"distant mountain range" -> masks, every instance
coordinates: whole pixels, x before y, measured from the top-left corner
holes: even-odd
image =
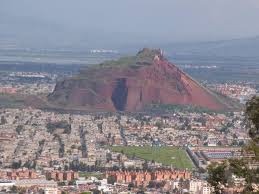
[[[184,43],[177,43],[169,44],[164,46],[164,49],[170,52],[171,53],[173,53],[181,55],[190,55],[211,56],[233,57],[259,57],[259,35],[258,37],[246,38],[229,40],[215,41],[206,42]]]
[[[182,57],[182,59],[190,59],[192,60],[196,57],[224,57],[228,58],[235,57],[236,59],[241,58],[246,58],[250,60],[254,60],[259,58],[259,36],[255,37],[237,39],[216,41],[198,42],[179,42],[165,43],[161,42],[155,43],[132,43],[134,44],[126,43],[121,45],[115,41],[113,45],[104,45],[99,48],[83,43],[77,44],[71,43],[67,43],[64,45],[53,45],[49,47],[24,47],[9,38],[0,37],[0,60],[11,61],[24,61],[49,62],[53,62],[60,61],[61,63],[65,60],[72,63],[82,63],[87,64],[91,56],[85,56],[91,52],[89,51],[110,50],[116,50],[117,57],[120,56],[131,55],[137,52],[140,47],[154,47],[162,49],[167,57],[178,56]],[[98,53],[101,54],[110,54],[108,53]],[[90,54],[98,54],[97,52]]]
[[[196,56],[216,57],[214,56],[222,57],[252,57],[259,58],[259,36],[255,37],[243,38],[238,39],[226,40],[215,41],[197,42],[183,42],[161,43],[156,43],[144,44],[145,47],[154,47],[161,48],[168,53],[165,54],[167,55]],[[143,44],[137,44],[133,45],[126,45],[119,48],[119,50],[125,53],[129,52],[133,54],[133,53],[137,51],[139,47],[143,47]]]

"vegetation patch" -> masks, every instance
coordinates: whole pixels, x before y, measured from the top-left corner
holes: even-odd
[[[130,65],[130,66],[134,68],[138,68],[145,65],[149,65],[152,64],[154,57],[160,52],[159,50],[143,49],[143,50],[139,52],[136,56],[131,56],[121,57],[120,59],[116,60],[114,60],[106,61],[98,65],[94,65],[91,67],[95,68],[99,68],[122,67],[126,67]]]
[[[53,132],[57,129],[64,129],[63,133],[66,134],[70,134],[71,132],[71,124],[70,124],[66,121],[60,121],[56,122],[51,122],[47,123],[46,128],[47,126],[47,131],[50,133],[55,133]]]

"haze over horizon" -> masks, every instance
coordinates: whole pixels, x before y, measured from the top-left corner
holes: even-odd
[[[208,41],[232,39],[257,36],[259,35],[259,25],[257,25],[257,18],[259,18],[259,1],[255,0],[220,0],[216,1],[200,0],[193,1],[183,0],[165,0],[161,1],[149,0],[141,0],[143,1],[131,0],[120,1],[114,0],[104,1],[98,0],[94,1],[82,0],[73,1],[63,0],[46,0],[42,1],[28,0],[15,1],[1,0],[0,5],[0,39],[9,41],[18,45],[26,46],[39,47],[72,46],[78,47],[87,45],[92,47],[101,46],[119,46],[135,44],[143,44],[147,43],[154,44],[178,42]]]

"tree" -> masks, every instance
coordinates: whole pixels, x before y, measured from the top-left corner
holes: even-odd
[[[137,194],[144,194],[145,192],[144,191],[144,187],[145,186],[141,185],[139,187],[139,191],[138,189]]]
[[[234,175],[241,178],[245,178],[245,187],[243,193],[254,193],[259,192],[254,190],[253,185],[259,183],[259,168],[254,169],[249,167],[249,163],[259,162],[259,97],[254,97],[246,103],[246,119],[249,129],[249,135],[251,138],[253,140],[243,147],[243,153],[250,153],[256,156],[253,158],[234,159],[230,159],[222,164],[212,164],[207,168],[209,176],[208,181],[214,189],[214,193],[218,194],[222,192],[224,186],[232,184],[229,180],[230,176]]]
[[[19,125],[16,127],[16,131],[19,136],[20,134],[23,130],[23,126],[21,125]]]
[[[114,185],[115,181],[116,183],[116,178],[113,176],[109,176],[107,179],[108,184],[110,184]]]
[[[11,192],[15,192],[16,194],[17,190],[17,187],[15,185],[10,188]]]
[[[155,124],[155,126],[159,129],[161,129],[163,127],[163,123],[161,121],[157,121]]]
[[[66,121],[57,121],[59,122],[55,122],[53,123],[51,122],[47,123],[46,127],[48,132],[51,133],[53,133],[57,128],[61,128],[64,129],[63,133],[66,134],[70,134],[71,132],[71,124],[70,124]]]
[[[91,190],[93,194],[100,194],[102,192],[96,189],[92,189],[94,190]]]
[[[244,160],[240,159],[242,160],[230,159],[229,162],[230,167],[232,172],[239,177],[240,177],[246,173],[245,163]]]
[[[16,169],[20,168],[22,163],[20,159],[17,163],[16,161],[13,162],[11,167],[14,169]]]
[[[72,180],[68,182],[68,185],[75,185],[76,183],[76,181],[74,180]]]
[[[129,183],[128,185],[128,189],[129,191],[133,189],[131,188],[134,188],[134,184],[133,183]]]
[[[65,186],[65,182],[58,182],[58,186]]]
[[[150,181],[148,185],[146,186],[149,188],[155,188],[156,186],[156,185],[154,181]]]
[[[7,123],[7,122],[4,116],[1,116],[1,120],[0,124],[3,125]]]
[[[246,111],[245,111],[247,119],[249,128],[250,126],[249,133],[249,134],[253,141],[257,143],[258,145],[259,141],[259,96],[253,96],[246,104]]]
[[[148,163],[146,159],[145,161],[142,165],[142,167],[144,171],[148,170]]]
[[[227,181],[227,177],[225,176],[225,172],[227,168],[227,167],[226,163],[220,164],[214,163],[208,166],[208,172],[209,176],[208,178],[208,182],[214,189],[214,193],[217,194],[221,194],[223,190],[223,187],[226,185]]]
[[[112,154],[111,153],[107,153],[106,156],[106,161],[108,162],[112,160]]]

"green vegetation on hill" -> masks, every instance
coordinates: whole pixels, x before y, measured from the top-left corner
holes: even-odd
[[[160,54],[160,51],[155,49],[149,49],[145,48],[139,52],[136,56],[131,56],[123,57],[119,58],[121,59],[115,60],[106,61],[98,65],[92,66],[95,68],[101,68],[118,67],[126,67],[130,65],[135,68],[136,68],[140,67],[144,65],[151,64],[155,56]]]
[[[183,149],[179,147],[170,147],[172,146],[164,147],[156,147],[146,146],[142,147],[134,146],[115,146],[111,147],[112,151],[117,152],[119,152],[125,154],[129,157],[133,158],[134,157],[142,159],[149,161],[153,161],[161,163],[165,165],[166,165],[181,169],[192,169],[193,166],[191,161],[187,155],[186,151]]]
[[[91,71],[92,70],[99,70],[107,68],[123,68],[130,67],[135,69],[139,68],[143,66],[152,64],[152,62],[155,56],[160,54],[160,50],[150,49],[145,48],[139,52],[136,56],[128,56],[122,57],[116,60],[113,60],[105,61],[99,64],[95,65],[90,65],[92,66],[85,68],[87,69],[82,68],[79,74],[69,79],[74,80],[86,80],[90,82],[94,80],[96,82],[100,82],[104,81],[100,79],[95,79],[94,75],[96,74]]]
[[[117,60],[106,61],[98,65],[98,67],[122,67],[127,66],[131,64],[135,64],[137,62],[136,57],[132,56],[133,57],[123,57]]]

